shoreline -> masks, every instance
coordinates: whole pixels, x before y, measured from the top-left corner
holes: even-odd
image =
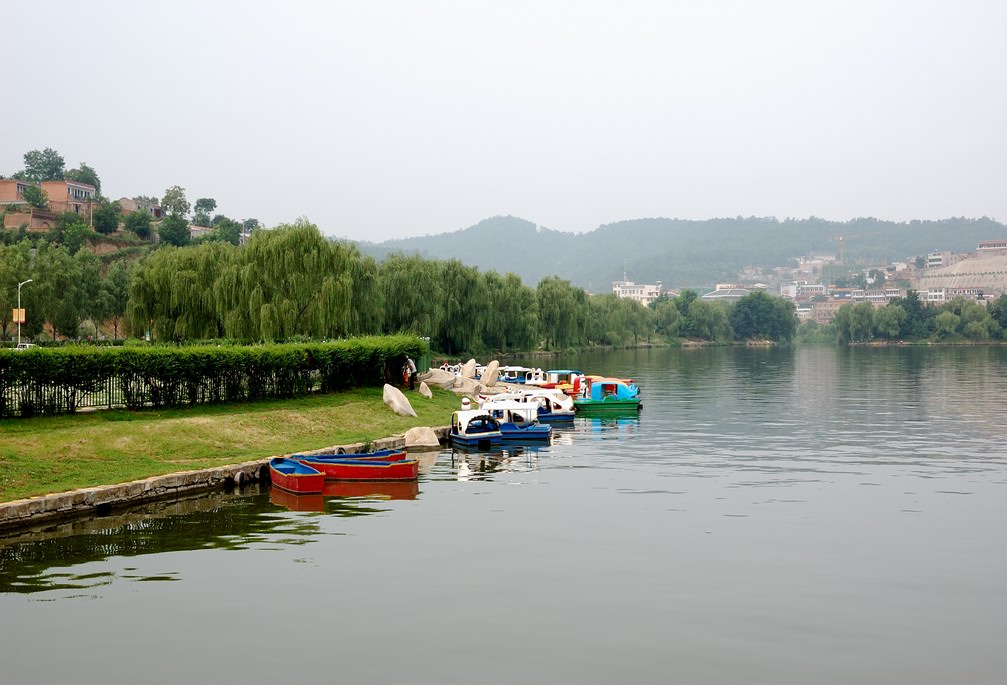
[[[217,490],[229,491],[249,483],[269,481],[268,466],[270,459],[288,454],[267,457],[229,465],[179,472],[111,485],[105,485],[43,495],[0,503],[0,537],[31,527],[57,525],[74,519],[105,516],[138,506],[188,495]],[[387,448],[405,448],[405,435],[398,435],[371,441],[370,446],[375,450]],[[351,443],[298,452],[296,454],[313,454],[336,451],[341,448],[348,452],[362,451],[367,443]],[[449,426],[432,428],[443,445]]]

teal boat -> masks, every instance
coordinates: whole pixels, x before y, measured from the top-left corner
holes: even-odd
[[[594,378],[588,377],[588,384],[583,397],[574,398],[574,405],[577,413],[606,412],[612,410],[624,411],[629,410],[639,410],[642,406],[638,387],[634,383],[612,378]]]

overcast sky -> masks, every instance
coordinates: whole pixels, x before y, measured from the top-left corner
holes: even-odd
[[[986,215],[1007,222],[1007,4],[1003,1],[814,2],[642,1],[576,2],[382,2],[212,2],[61,2],[34,0],[4,5],[4,91],[0,108],[0,174],[22,169],[24,151],[53,146],[72,168],[82,161],[96,168],[108,196],[163,195],[168,185],[183,185],[189,198],[214,197],[219,211],[238,220],[254,216],[270,226],[305,216],[330,235],[374,241],[461,229],[493,215],[515,215],[556,230],[584,232],[609,222],[642,217],[817,216],[841,221],[864,215],[894,220]]]

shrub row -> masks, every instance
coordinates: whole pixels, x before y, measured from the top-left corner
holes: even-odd
[[[173,407],[200,403],[241,401],[302,396],[312,392],[329,392],[352,387],[376,386],[386,382],[401,382],[400,370],[407,355],[417,359],[427,350],[425,341],[408,335],[344,340],[336,342],[255,346],[235,346],[90,348],[72,347],[0,352],[0,417],[47,415],[72,412],[81,407]]]

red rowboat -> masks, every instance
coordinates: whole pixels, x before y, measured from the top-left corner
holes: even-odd
[[[325,476],[322,472],[315,468],[295,460],[279,457],[270,460],[269,465],[271,482],[277,487],[297,494],[321,493],[323,488]]]
[[[418,476],[418,462],[414,460],[401,460],[393,462],[362,460],[320,459],[311,457],[296,457],[299,462],[323,473],[325,479],[342,480],[362,480],[367,481],[390,480],[415,480]]]

